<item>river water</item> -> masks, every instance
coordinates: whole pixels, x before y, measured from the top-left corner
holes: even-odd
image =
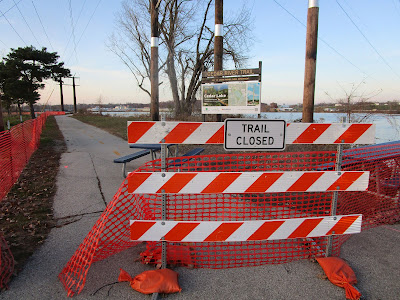
[[[375,139],[376,143],[380,143],[400,140],[400,115],[372,114],[365,123],[372,123],[376,125],[376,135]],[[261,113],[261,118],[266,119],[280,119],[290,123],[291,122],[300,120],[302,116],[302,112],[269,112],[265,113]],[[341,117],[345,117],[345,114],[335,113],[314,113],[314,121],[317,123],[340,123]],[[149,112],[101,112],[105,115],[125,117],[143,115],[149,115]],[[256,115],[246,115],[245,118],[256,118]]]

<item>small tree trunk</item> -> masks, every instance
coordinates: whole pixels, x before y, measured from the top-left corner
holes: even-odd
[[[31,119],[35,119],[35,114],[34,107],[33,103],[29,102],[30,111]]]
[[[174,104],[175,116],[180,115],[182,111],[181,102],[180,104],[178,85],[177,77],[174,63],[174,59],[173,54],[169,54],[167,60],[167,71],[170,83],[171,90]]]
[[[19,102],[17,103],[19,114],[20,117],[22,114],[21,104]]]

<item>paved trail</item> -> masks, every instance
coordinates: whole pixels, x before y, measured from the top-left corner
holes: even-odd
[[[101,130],[66,116],[60,116],[56,118],[68,146],[68,151],[63,154],[57,181],[57,191],[54,204],[54,216],[59,219],[60,228],[54,228],[44,244],[28,262],[24,270],[11,284],[9,290],[1,293],[0,298],[16,300],[25,299],[68,299],[67,294],[57,276],[82,241],[117,190],[122,181],[121,167],[112,162],[114,158],[131,153],[126,141],[111,135]],[[333,285],[328,281],[320,278],[323,273],[318,264],[307,261],[297,261],[290,264],[222,270],[191,269],[181,268],[176,269],[180,275],[181,293],[168,296],[171,300],[182,299],[345,299],[344,290]],[[398,255],[400,248],[400,224],[389,226],[382,226],[354,236],[342,246],[342,257],[348,261],[355,271],[359,281],[357,286],[367,299],[399,299],[400,291],[400,266]],[[117,281],[120,267],[126,269],[132,276],[150,268],[134,261],[142,249],[135,247],[92,265],[83,291],[73,298],[80,299],[149,299],[152,298],[132,290],[127,283],[120,283],[97,290],[103,286]],[[150,158],[144,157],[130,164],[130,168],[136,168]],[[83,213],[82,217],[69,218],[69,216]]]

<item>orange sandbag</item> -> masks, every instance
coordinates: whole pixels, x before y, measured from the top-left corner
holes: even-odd
[[[133,279],[127,272],[120,268],[120,273],[118,279],[119,282],[126,281],[130,282],[130,286],[137,291],[144,294],[161,293],[173,293],[180,292],[181,289],[178,283],[178,273],[172,270],[168,269],[161,269],[146,271],[138,275]]]
[[[345,261],[340,258],[336,257],[326,257],[324,258],[317,258],[318,262],[324,271],[330,281],[334,284],[345,289],[346,295],[346,299],[356,300],[360,299],[361,293],[351,284],[356,284],[357,282],[356,276],[354,272],[351,268]]]

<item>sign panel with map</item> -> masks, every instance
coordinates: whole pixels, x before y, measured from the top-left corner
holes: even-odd
[[[218,83],[202,84],[202,114],[260,114],[260,99],[261,83],[257,81],[248,81],[246,82],[234,82]]]

